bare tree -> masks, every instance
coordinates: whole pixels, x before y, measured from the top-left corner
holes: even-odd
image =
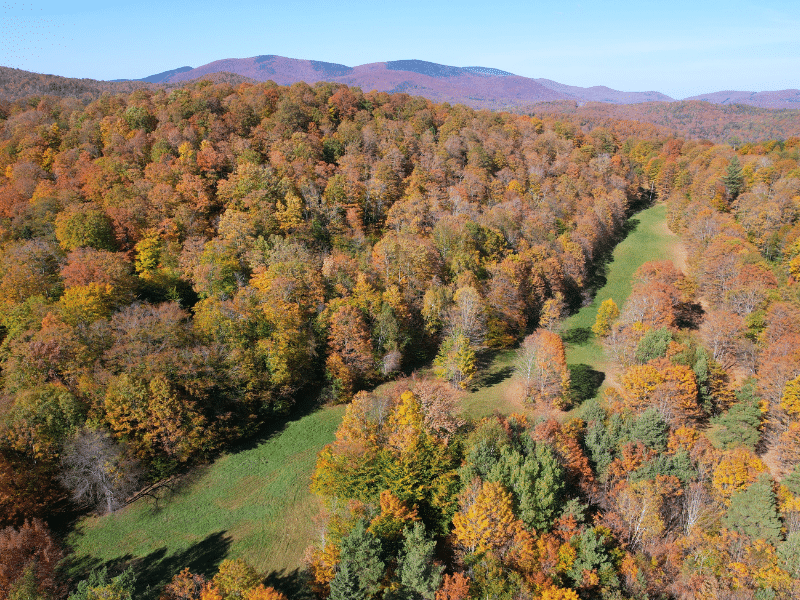
[[[473,347],[481,347],[486,333],[486,308],[480,294],[472,286],[466,286],[458,289],[453,298],[454,302],[447,314],[447,335],[452,336],[462,334],[467,337]]]
[[[138,463],[126,457],[122,448],[113,441],[109,434],[100,430],[84,427],[79,430],[72,439],[65,443],[61,461],[62,465],[61,482],[72,491],[75,502],[92,505],[102,512],[112,512],[124,505],[127,497],[136,490],[139,472]]]

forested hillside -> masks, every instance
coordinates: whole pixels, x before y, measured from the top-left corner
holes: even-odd
[[[323,598],[497,598],[794,597],[800,566],[799,502],[800,310],[795,282],[800,274],[800,139],[727,146],[686,139],[634,121],[495,113],[331,84],[230,84],[205,81],[172,91],[142,89],[89,102],[41,95],[7,104],[0,117],[0,315],[2,319],[0,420],[0,549],[15,560],[0,566],[0,597],[65,597],[70,584],[54,570],[62,552],[44,522],[61,522],[66,506],[111,513],[152,483],[175,477],[280,418],[302,397],[349,404],[334,443],[320,453],[311,487],[324,499],[321,542],[308,549],[307,591]],[[575,394],[558,329],[563,317],[585,304],[602,282],[602,266],[635,210],[655,201],[668,203],[670,225],[688,249],[685,273],[670,262],[649,262],[637,271],[631,295],[622,307],[604,301],[593,331],[613,365],[600,399]],[[536,416],[504,415],[469,423],[459,413],[460,390],[468,389],[488,350],[519,347],[512,399]],[[225,561],[216,573],[178,573],[161,598],[279,598],[245,562]],[[133,572],[88,575],[73,598],[130,597]],[[391,390],[377,384],[402,378]]]

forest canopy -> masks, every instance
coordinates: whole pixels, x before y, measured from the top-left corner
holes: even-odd
[[[277,420],[305,394],[350,404],[335,441],[319,455],[313,486],[327,503],[327,542],[309,549],[309,576],[319,597],[538,597],[687,597],[698,589],[792,597],[798,571],[800,416],[800,311],[796,283],[800,275],[800,138],[728,146],[699,141],[634,121],[556,114],[495,113],[331,84],[239,84],[201,82],[173,90],[142,89],[90,101],[33,95],[0,107],[0,515],[1,541],[25,557],[4,590],[40,581],[41,594],[64,594],[27,539],[51,541],[43,522],[67,495],[82,506],[113,512],[147,483],[163,480]],[[670,225],[687,248],[685,273],[668,261],[648,262],[637,271],[625,305],[605,302],[593,329],[618,373],[601,398],[576,407],[558,322],[592,298],[603,261],[623,235],[631,212],[656,201],[667,203]],[[468,424],[458,416],[458,393],[469,388],[483,350],[517,347],[520,402],[541,412],[541,420],[506,415]],[[246,564],[226,561],[212,580],[184,570],[164,593],[192,588],[196,597],[275,597]],[[429,364],[438,379],[403,380],[393,394],[370,390]],[[96,575],[92,586],[124,589],[129,580]]]

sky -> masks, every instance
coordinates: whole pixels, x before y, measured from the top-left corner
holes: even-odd
[[[139,78],[183,66],[195,67],[224,58],[242,58],[266,54],[355,65],[392,60],[417,59],[450,65],[494,67],[527,77],[544,78],[575,86],[605,85],[623,91],[659,91],[677,99],[720,90],[766,91],[800,87],[800,3],[795,0],[762,0],[758,3],[735,0],[606,1],[464,0],[459,3],[438,0],[366,1],[261,0],[226,3],[210,0],[141,0],[125,3],[91,0],[15,2],[0,0],[0,65],[41,73],[98,79]]]

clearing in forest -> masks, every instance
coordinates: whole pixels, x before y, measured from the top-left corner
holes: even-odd
[[[615,248],[609,261],[601,266],[604,272],[594,274],[602,283],[595,295],[592,302],[564,321],[560,330],[566,346],[567,362],[570,367],[573,387],[586,400],[598,391],[598,387],[607,377],[608,365],[602,345],[590,330],[596,318],[598,308],[605,299],[612,298],[621,309],[631,292],[633,274],[644,262],[660,260],[673,260],[678,268],[682,268],[680,239],[666,227],[666,205],[658,204],[634,214],[626,223],[627,235]],[[533,414],[532,410],[509,398],[508,390],[513,371],[515,351],[501,351],[481,374],[471,393],[463,402],[465,414],[473,418],[485,416],[497,411],[506,414],[517,412]]]
[[[156,504],[152,499],[143,498],[114,514],[83,519],[66,543],[74,551],[68,560],[68,574],[77,578],[85,578],[91,569],[106,566],[112,569],[129,563],[135,565],[140,598],[148,585],[157,590],[183,568],[188,567],[194,572],[213,574],[222,559],[242,557],[286,590],[301,567],[304,550],[315,535],[315,518],[320,510],[319,501],[308,489],[318,452],[331,441],[344,413],[344,406],[339,406],[316,411],[290,423],[267,439],[227,453],[206,467],[199,468],[175,495]]]

